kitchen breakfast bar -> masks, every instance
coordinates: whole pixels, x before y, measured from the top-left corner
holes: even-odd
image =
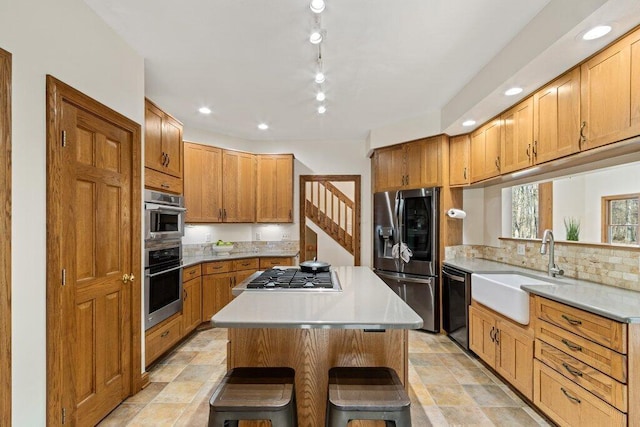
[[[385,366],[395,370],[406,388],[408,372],[408,330],[422,327],[422,319],[380,279],[368,267],[334,267],[334,271],[340,282],[342,291],[286,290],[245,290],[212,318],[212,325],[229,329],[229,340],[227,354],[227,368],[244,367],[290,367],[294,369],[298,419],[301,426],[324,426],[329,368],[340,366]]]

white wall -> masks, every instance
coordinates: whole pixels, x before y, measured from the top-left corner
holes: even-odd
[[[198,131],[194,142],[229,148],[235,148],[257,153],[291,153],[295,155],[294,168],[294,224],[263,225],[251,224],[226,225],[201,225],[188,228],[183,243],[203,243],[207,233],[211,233],[213,242],[219,239],[232,241],[237,240],[255,240],[256,232],[260,232],[262,240],[299,240],[299,175],[361,175],[361,265],[371,266],[371,232],[372,224],[370,169],[370,161],[366,154],[364,141],[286,141],[282,142],[266,141],[242,141],[203,131]],[[185,130],[185,139],[197,133]],[[289,239],[283,239],[283,235],[288,235]],[[342,249],[339,245],[335,244],[337,249]]]
[[[435,135],[442,133],[440,119],[441,118],[440,111],[434,111],[419,116],[396,123],[381,126],[371,130],[366,143],[366,149],[370,150],[399,143],[410,141]]]
[[[463,209],[467,215],[465,219],[463,219],[463,244],[468,245],[484,245],[484,221],[485,216],[484,211],[484,191],[483,187],[478,189],[463,189]]]
[[[13,91],[12,95],[13,123],[12,181],[13,189],[12,222],[12,425],[17,426],[45,425],[46,390],[46,305],[45,301],[46,287],[46,144],[45,75],[50,74],[139,123],[144,123],[144,60],[128,46],[80,0],[39,1],[35,0],[0,0],[0,46],[13,54]]]
[[[563,179],[554,180],[553,185],[553,217],[552,224],[554,235],[556,240],[566,240],[566,232],[564,224],[564,218],[571,217],[579,219],[581,223],[580,239],[584,241],[587,234],[594,234],[587,226],[585,214],[585,200],[586,188],[585,175],[579,175]],[[596,240],[590,239],[591,242],[599,241],[599,222],[597,227],[598,233]],[[601,216],[598,208],[598,218]]]

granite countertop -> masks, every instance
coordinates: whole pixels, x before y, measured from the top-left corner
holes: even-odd
[[[297,251],[260,251],[258,252],[243,252],[231,253],[227,255],[210,255],[188,256],[183,257],[183,267],[187,267],[201,263],[215,261],[224,261],[249,258],[282,257],[296,257],[300,253]]]
[[[422,319],[380,279],[367,267],[356,267],[343,266],[333,268],[339,279],[342,288],[342,292],[292,291],[267,290],[263,291],[247,291],[243,292],[212,317],[212,325],[219,327],[242,328],[322,328],[379,330],[390,329],[419,329],[423,323]]]
[[[547,282],[550,284],[530,285],[521,286],[525,291],[614,320],[626,323],[640,323],[640,292],[609,286],[587,281],[565,277],[551,277],[540,271],[528,269],[498,262],[474,258],[455,258],[445,260],[444,264],[454,267],[469,273],[518,273]]]

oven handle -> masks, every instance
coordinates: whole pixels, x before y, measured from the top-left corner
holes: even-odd
[[[145,276],[148,277],[152,278],[175,270],[183,268],[182,264],[178,266],[156,273],[150,274],[146,273]]]
[[[184,212],[188,209],[179,207],[165,205],[161,205],[152,203],[145,203],[145,210],[158,211],[163,211],[161,210],[167,211]]]

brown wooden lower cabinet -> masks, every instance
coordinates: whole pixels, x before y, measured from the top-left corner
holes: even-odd
[[[148,366],[180,340],[183,336],[182,331],[182,314],[178,313],[150,329],[146,332],[145,349],[145,365]]]
[[[276,266],[295,266],[295,258],[291,257],[261,257],[259,263],[259,270],[263,270],[275,267]]]

